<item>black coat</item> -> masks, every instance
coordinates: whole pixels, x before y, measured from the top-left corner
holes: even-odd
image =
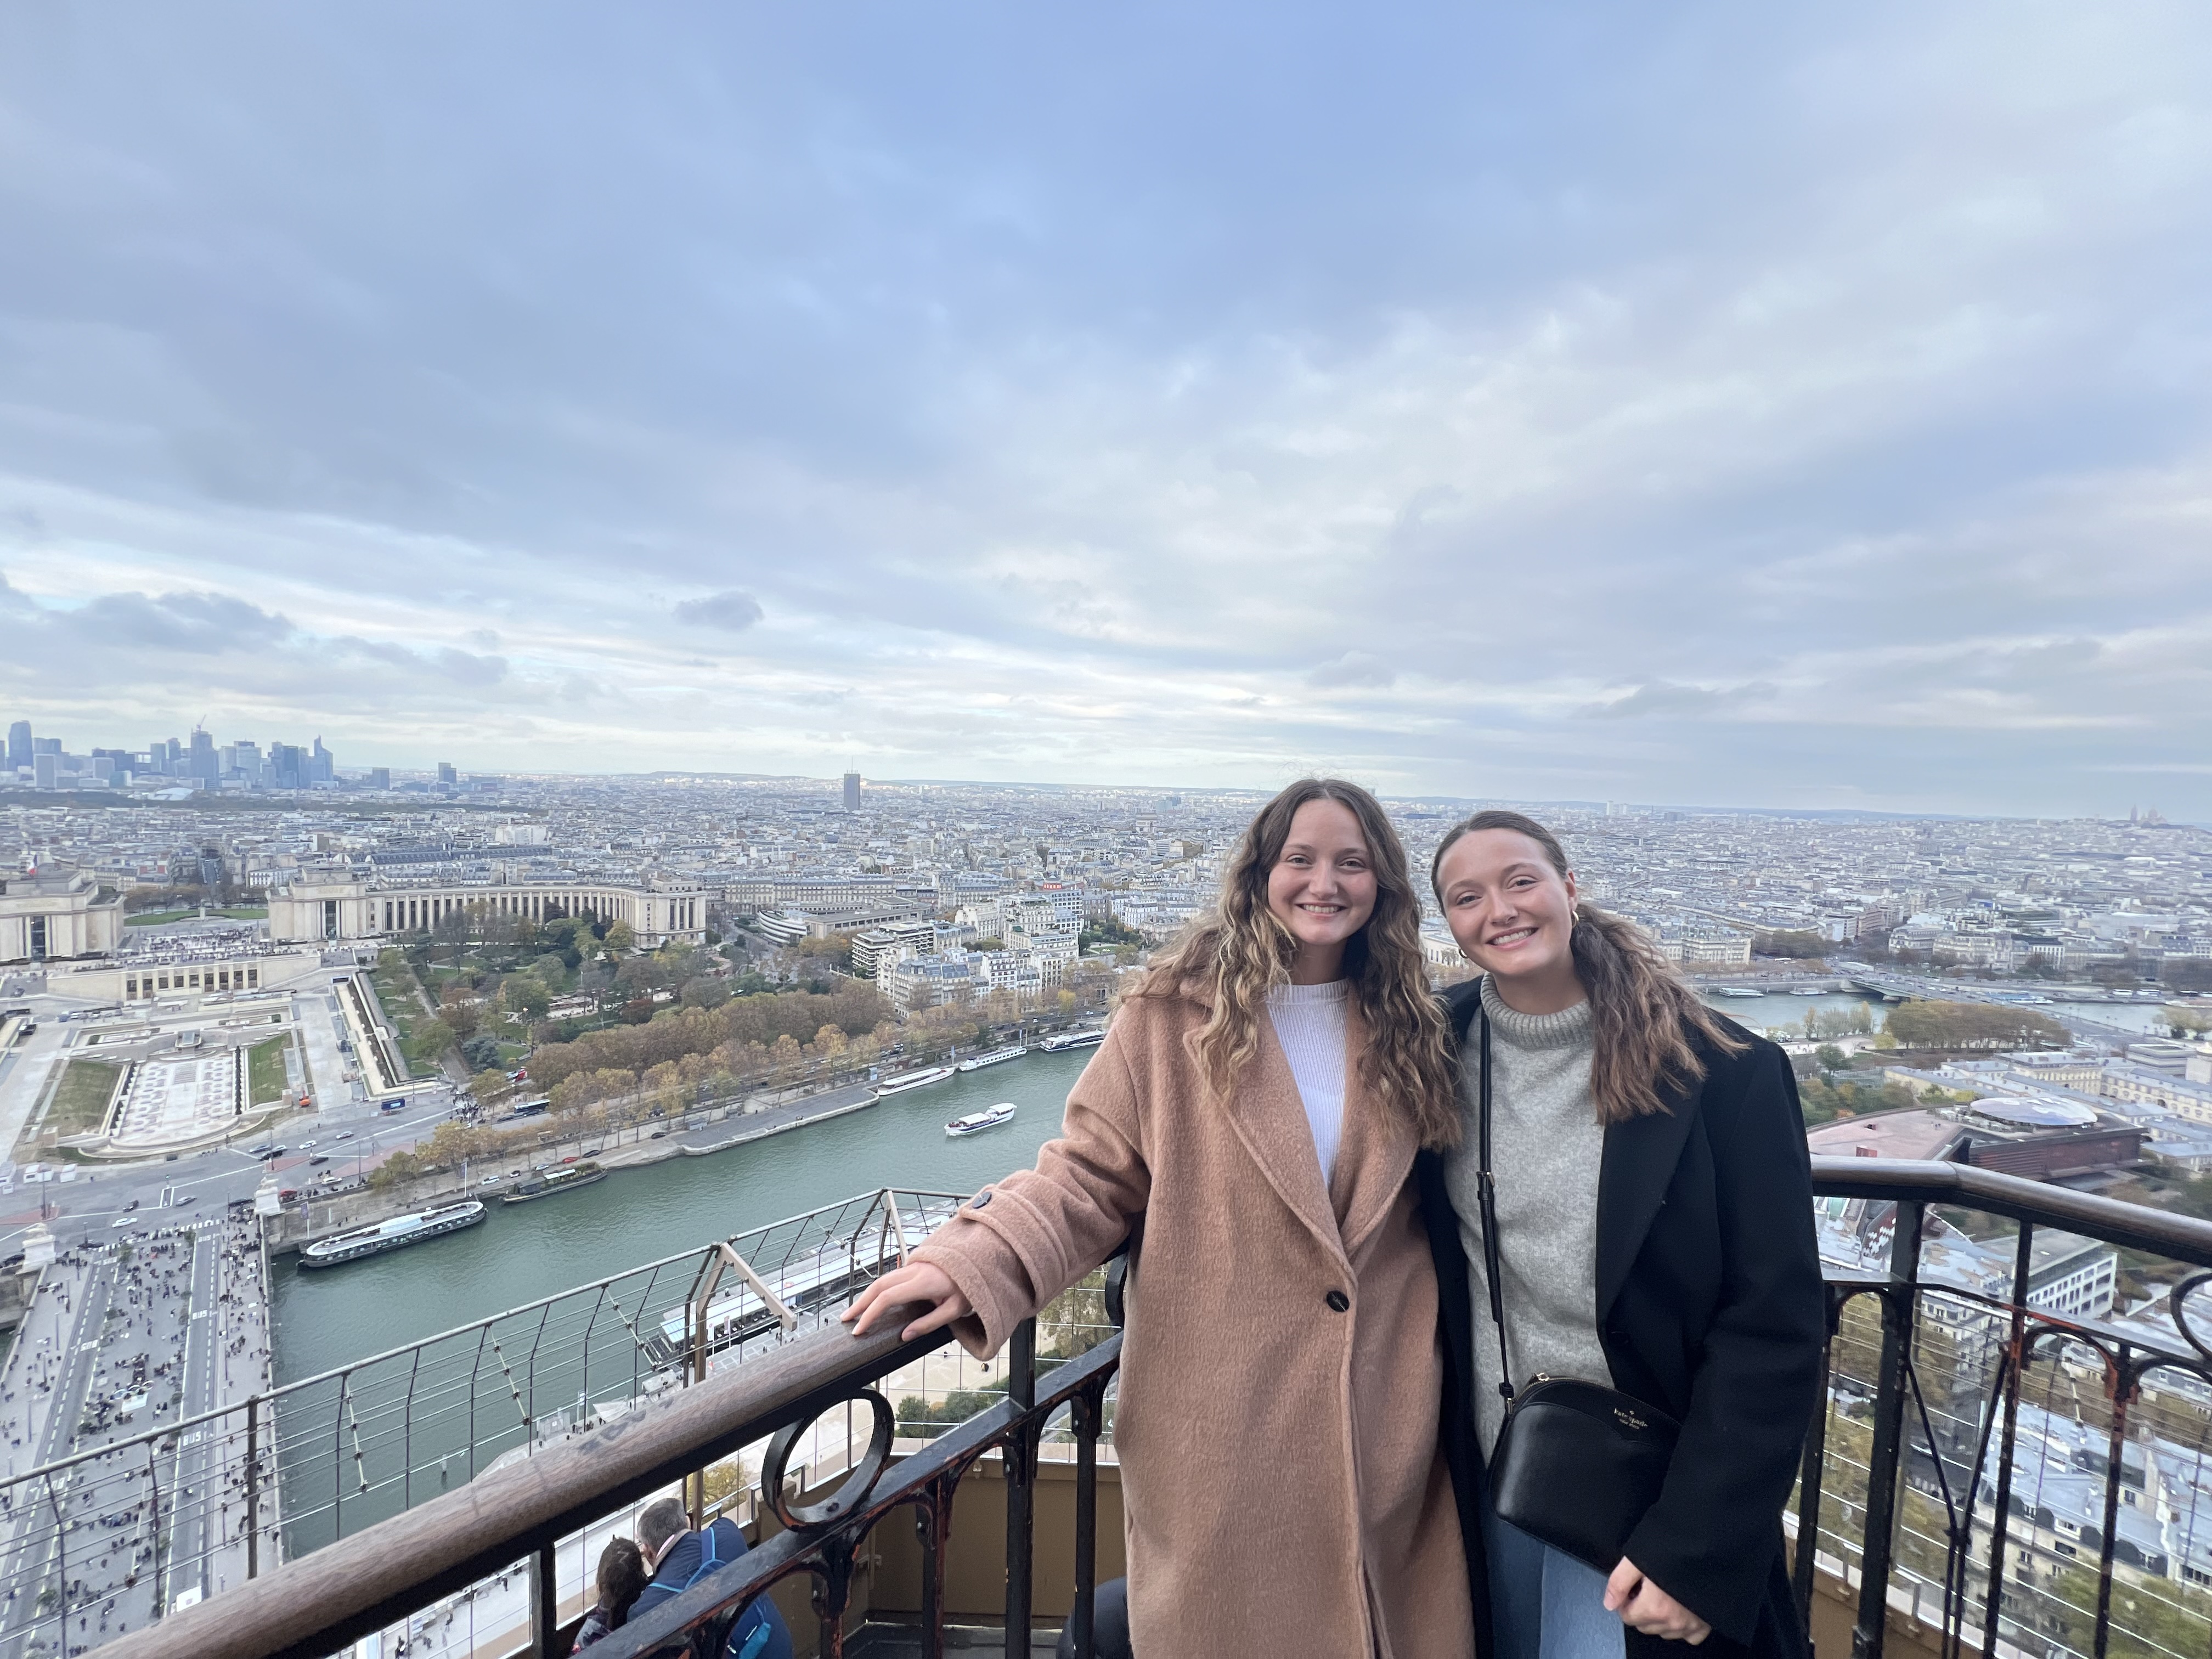
[[[1780,1523],[1824,1378],[1825,1298],[1814,1235],[1808,1155],[1793,1073],[1778,1046],[1756,1037],[1734,1056],[1700,1048],[1708,1070],[1701,1085],[1668,1094],[1666,1111],[1609,1127],[1604,1135],[1596,1224],[1596,1320],[1613,1386],[1674,1416],[1683,1427],[1661,1498],[1631,1536],[1626,1553],[1653,1580],[1714,1627],[1702,1656],[1744,1648],[1762,1659],[1802,1659],[1809,1651],[1791,1591]],[[1474,1587],[1479,1653],[1491,1659],[1487,1577],[1475,1497],[1481,1468],[1471,1392],[1498,1381],[1473,1376],[1471,1276],[1439,1154],[1423,1152],[1414,1171],[1440,1281],[1440,1318],[1448,1360],[1443,1439],[1455,1481]],[[1477,1008],[1478,980],[1446,994],[1457,1048]],[[1692,1650],[1628,1632],[1629,1659]]]

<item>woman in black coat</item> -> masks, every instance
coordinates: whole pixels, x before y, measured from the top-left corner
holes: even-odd
[[[1440,1280],[1440,1316],[1449,1368],[1443,1434],[1458,1493],[1483,1659],[1644,1659],[1678,1642],[1771,1659],[1802,1659],[1810,1650],[1791,1594],[1780,1522],[1822,1379],[1825,1304],[1813,1224],[1808,1160],[1792,1073],[1780,1049],[1709,1011],[1638,930],[1576,898],[1573,875],[1556,837],[1519,813],[1482,812],[1446,836],[1431,871],[1441,905],[1463,952],[1486,972],[1446,998],[1464,1070],[1468,1131],[1460,1152],[1422,1154],[1415,1170]],[[1501,1420],[1500,1372],[1518,1388],[1540,1370],[1607,1384],[1668,1413],[1682,1425],[1661,1497],[1634,1528],[1609,1578],[1508,1525],[1489,1509],[1483,1467]],[[1494,1334],[1474,1192],[1476,1042],[1486,1009],[1493,1052],[1494,1161],[1509,1367]]]

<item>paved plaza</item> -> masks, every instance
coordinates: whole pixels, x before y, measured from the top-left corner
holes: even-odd
[[[108,1139],[115,1151],[152,1151],[189,1144],[226,1133],[238,1120],[242,1096],[244,1053],[232,1047],[149,1060],[137,1066],[126,1086]]]
[[[148,1431],[213,1411],[270,1388],[270,1345],[258,1242],[250,1217],[222,1217],[131,1232],[116,1243],[66,1251],[46,1273],[0,1382],[0,1659],[59,1659],[151,1621],[156,1599],[172,1608],[244,1581],[244,1499],[235,1440],[243,1418],[201,1425],[180,1437],[147,1440]],[[273,1562],[274,1493],[258,1498],[265,1564]]]

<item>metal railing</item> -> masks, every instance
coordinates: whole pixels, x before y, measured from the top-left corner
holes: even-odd
[[[957,1195],[883,1189],[738,1235],[212,1409],[123,1434],[103,1416],[84,1418],[71,1453],[0,1480],[0,1656],[53,1653],[154,1621],[199,1597],[214,1597],[501,1468],[627,1418],[661,1395],[686,1389],[843,1306],[852,1290],[897,1262],[958,1204]],[[122,1348],[103,1330],[97,1367]]]
[[[1817,1159],[1814,1172],[1829,1261],[1829,1383],[1789,1512],[1800,1602],[1850,1606],[1854,1659],[1876,1659],[1898,1635],[1942,1657],[2201,1655],[2212,1642],[2212,1357],[2191,1324],[2194,1295],[2212,1279],[2212,1223],[1962,1166],[1876,1159]],[[952,1495],[963,1476],[996,1452],[1006,1482],[1005,1644],[1009,1656],[1028,1652],[1033,1607],[1034,1485],[1048,1422],[1065,1407],[1077,1466],[1073,1626],[1086,1655],[1097,1543],[1098,1447],[1120,1350],[1116,1336],[1044,1371],[1031,1326],[1015,1337],[1002,1397],[933,1439],[895,1446],[898,1419],[881,1386],[940,1347],[936,1337],[902,1344],[891,1327],[866,1340],[830,1328],[783,1336],[746,1360],[372,1526],[118,1644],[118,1656],[324,1655],[499,1575],[523,1575],[530,1605],[508,1650],[556,1650],[556,1554],[638,1500],[766,1441],[758,1472],[759,1547],[607,1639],[605,1659],[635,1659],[728,1616],[782,1579],[811,1579],[821,1655],[841,1655],[856,1563],[872,1528],[896,1509],[915,1511],[924,1558],[920,1630],[924,1652],[942,1653]],[[866,1422],[865,1449],[804,1481],[786,1479],[809,1424],[842,1411]]]
[[[872,1527],[893,1509],[911,1504],[922,1518],[924,1640],[933,1655],[944,1650],[944,1560],[956,1488],[974,1463],[994,1449],[1004,1458],[1008,1496],[1006,1620],[1009,1654],[1029,1652],[1033,1499],[1040,1439],[1048,1421],[1064,1406],[1072,1414],[1077,1465],[1078,1653],[1089,1659],[1097,1506],[1097,1456],[1107,1389],[1119,1364],[1118,1334],[1040,1376],[1031,1322],[1015,1335],[1006,1399],[891,1467],[893,1422],[890,1402],[868,1385],[939,1347],[936,1336],[903,1342],[896,1317],[874,1336],[858,1340],[836,1328],[812,1331],[629,1418],[453,1492],[115,1644],[116,1659],[319,1659],[459,1591],[520,1568],[529,1575],[531,1618],[528,1653],[549,1653],[562,1624],[554,1592],[556,1549],[599,1518],[769,1436],[762,1499],[785,1529],[600,1644],[605,1659],[633,1659],[722,1619],[783,1578],[801,1571],[813,1577],[823,1655],[839,1656],[856,1553]],[[862,1402],[873,1418],[868,1449],[829,1498],[803,1508],[790,1501],[785,1474],[801,1431],[827,1413]]]
[[[1878,1659],[1893,1614],[1916,1620],[1942,1659],[2000,1655],[2202,1655],[2212,1639],[2212,1353],[2191,1324],[2191,1296],[2212,1278],[2211,1222],[1956,1164],[1869,1158],[1814,1159],[1814,1188],[1828,1203],[1828,1397],[1807,1439],[1795,1504],[1796,1596],[1808,1614],[1820,1578],[1854,1602],[1853,1659]]]

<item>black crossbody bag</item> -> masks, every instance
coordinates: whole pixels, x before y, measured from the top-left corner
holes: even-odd
[[[1486,1471],[1492,1505],[1500,1518],[1605,1573],[1619,1565],[1632,1531],[1660,1496],[1680,1427],[1671,1416],[1606,1384],[1538,1373],[1517,1392],[1510,1382],[1492,1158],[1492,1026],[1486,1011],[1480,1011],[1478,1185],[1492,1318],[1498,1332],[1505,1419]]]

